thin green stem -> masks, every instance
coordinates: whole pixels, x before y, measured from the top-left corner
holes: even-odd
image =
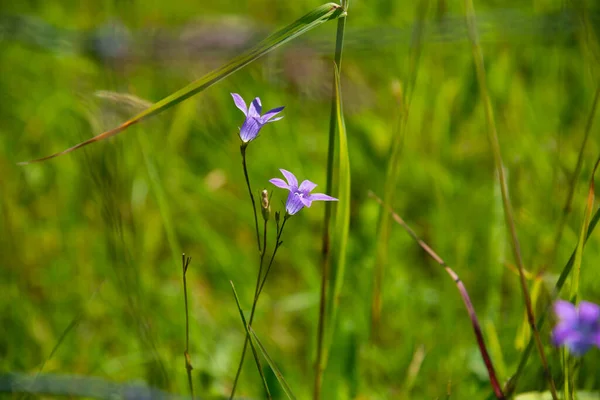
[[[330,234],[329,229],[332,211],[332,205],[328,201],[325,206],[325,210],[323,226],[322,249],[322,271],[320,295],[319,317],[317,333],[317,357],[315,363],[315,378],[313,399],[318,400],[320,396],[324,366],[322,364],[324,348],[325,318],[327,311],[327,289],[329,277],[330,261]],[[333,184],[333,171],[335,148],[335,137],[337,126],[335,72],[334,72],[331,101],[331,105],[329,129],[329,138],[327,164],[326,193],[331,193]],[[338,73],[341,72],[341,66],[346,17],[338,18],[336,38],[335,62]],[[346,1],[342,5],[347,12],[348,1]]]
[[[242,158],[242,162],[244,174],[249,194],[251,201],[254,218],[256,234],[258,249],[260,253],[261,247],[259,229],[257,214],[255,201],[251,187],[248,173],[247,168],[246,159],[246,155],[247,143],[243,143],[240,147]]]
[[[577,160],[576,166],[569,183],[569,191],[558,226],[554,241],[553,251],[550,260],[551,264],[554,261],[555,255],[558,248],[567,219],[571,211],[573,197],[577,185],[577,181],[583,164],[583,159],[584,153],[595,116],[600,95],[600,83],[596,90],[591,110],[587,122],[583,140],[580,147]]]
[[[189,314],[188,307],[187,284],[186,275],[189,264],[191,261],[191,257],[185,257],[185,254],[182,254],[182,262],[183,284],[184,293],[185,315],[185,329],[186,343],[184,353],[185,360],[185,364],[187,375],[189,388],[192,400],[194,400],[194,393],[191,372],[193,368],[191,363],[191,359],[189,355]]]
[[[509,198],[507,182],[505,175],[498,137],[494,120],[493,110],[487,88],[484,62],[477,36],[474,10],[472,0],[465,0],[466,16],[466,21],[472,46],[472,50],[482,99],[484,106],[488,128],[488,137],[492,151],[496,172],[499,180],[506,223],[509,229],[513,253],[519,272],[520,283],[528,319],[546,378],[548,382],[552,398],[558,400],[555,384],[551,376],[543,346],[536,324],[522,259],[512,208]]]

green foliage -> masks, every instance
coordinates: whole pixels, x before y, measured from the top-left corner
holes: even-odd
[[[109,2],[63,3],[7,2],[1,5],[0,32],[0,240],[0,374],[38,375],[40,385],[49,376],[80,375],[117,383],[140,382],[180,395],[189,391],[184,367],[185,325],[179,253],[193,256],[193,274],[188,275],[192,377],[198,398],[228,395],[245,334],[228,281],[235,281],[241,304],[251,304],[257,267],[255,235],[239,155],[238,127],[243,122],[228,93],[261,97],[265,106],[286,105],[284,120],[269,126],[247,150],[254,189],[271,188],[268,182],[282,167],[325,187],[332,56],[336,24],[325,24],[326,10],[293,32],[304,33],[307,26],[322,26],[291,41],[274,40],[266,57],[244,52],[280,26],[315,7],[315,3],[263,0],[251,2]],[[464,307],[455,287],[401,230],[391,226],[387,235],[387,264],[382,275],[380,333],[376,342],[370,341],[370,308],[380,207],[366,194],[390,192],[390,205],[446,260],[462,279],[485,326],[486,341],[493,344],[492,358],[502,356],[504,379],[515,373],[530,338],[521,336],[523,302],[500,204],[493,160],[485,133],[487,123],[461,5],[431,0],[425,12],[416,2],[352,2],[347,25],[341,82],[350,169],[351,185],[347,199],[348,231],[345,273],[324,385],[337,384],[339,398],[485,398],[492,393]],[[600,154],[596,123],[587,128],[598,82],[595,33],[588,22],[599,18],[596,10],[554,0],[527,5],[476,1],[481,52],[485,61],[489,103],[493,109],[528,285],[537,287],[536,318],[547,318],[540,334],[556,384],[563,385],[559,353],[549,343],[548,301],[561,272],[572,269],[581,231],[594,159]],[[290,219],[253,323],[297,398],[311,397],[318,314],[323,203],[317,203]],[[99,90],[130,95],[156,103],[154,115],[209,84],[205,77],[224,78],[223,64],[237,73],[121,135],[46,163],[20,167],[17,162],[56,152],[116,126],[138,113],[137,105],[93,95]],[[596,230],[589,237],[582,258],[578,298],[600,302],[600,240]],[[600,351],[594,350],[580,360],[576,381],[579,398],[594,397],[599,388]],[[97,34],[117,17],[130,32],[124,56],[101,54]],[[538,356],[524,361],[516,390],[524,400],[547,388]],[[410,113],[402,114],[403,143],[392,181],[390,177],[390,148],[398,149],[398,81],[410,99]],[[238,395],[259,398],[265,392],[253,361],[245,364]],[[283,209],[284,193],[273,192],[272,212]],[[573,181],[571,212],[563,211]],[[226,64],[241,53],[245,62]],[[29,378],[20,387],[38,388]],[[594,227],[599,217],[595,210],[589,225]]]

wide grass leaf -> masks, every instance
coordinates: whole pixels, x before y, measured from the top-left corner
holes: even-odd
[[[116,135],[131,126],[163,111],[210,87],[235,72],[241,69],[255,60],[323,23],[344,15],[343,7],[334,3],[328,3],[316,8],[291,24],[275,32],[247,51],[236,57],[228,63],[216,69],[172,94],[164,98],[117,127],[102,133],[76,145],[60,152],[44,157],[35,160],[19,163],[21,165],[48,160],[58,156],[66,154],[92,143],[100,141]]]

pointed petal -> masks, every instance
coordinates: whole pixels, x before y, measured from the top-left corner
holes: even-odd
[[[338,201],[338,199],[321,193],[316,193],[314,194],[310,194],[309,199],[312,201]]]
[[[298,195],[298,196],[300,200],[306,207],[310,207],[312,203],[312,200],[310,198],[303,196]]]
[[[280,116],[280,117],[273,118],[265,122],[265,123],[268,122],[273,122],[278,121],[284,118],[284,116]]]
[[[251,116],[255,118],[260,119],[260,115],[262,108],[261,102],[259,98],[257,96],[251,103],[248,110],[248,116]]]
[[[304,205],[302,201],[300,196],[293,192],[290,192],[290,193],[286,202],[286,212],[291,215],[294,215],[304,207]]]
[[[600,306],[596,305],[596,304],[585,301],[581,301],[578,310],[579,314],[579,318],[582,323],[593,325],[599,320],[600,316]]]
[[[261,121],[264,123],[268,122],[276,115],[281,112],[284,108],[284,106],[280,106],[282,107],[275,108],[267,112],[261,117]],[[277,120],[282,118],[283,117],[279,117]]]
[[[304,194],[306,196],[308,196],[310,193],[317,185],[309,180],[304,180],[300,185],[298,190]]]
[[[246,116],[247,114],[247,107],[245,102],[241,96],[239,94],[235,93],[231,93],[231,95],[237,108],[241,110]]]
[[[298,188],[298,182],[294,174],[284,169],[280,169],[281,173],[283,174],[287,181],[289,185],[289,187],[294,189],[294,190]]]
[[[554,303],[553,309],[556,315],[561,321],[568,322],[575,322],[577,319],[577,311],[574,305],[569,302],[563,300],[559,300]]]
[[[286,182],[279,178],[272,178],[274,179],[270,179],[269,182],[278,187],[284,189],[290,190],[289,186]]]

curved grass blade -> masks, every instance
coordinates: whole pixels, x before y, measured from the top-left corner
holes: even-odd
[[[263,369],[257,354],[256,349],[251,339],[250,341],[251,349],[253,353],[258,370],[260,375],[268,398],[271,399],[271,395],[267,384]],[[251,338],[249,328],[251,329],[248,324],[243,313],[235,287],[232,281],[230,282],[235,299],[238,310],[245,329],[246,334]]]
[[[346,14],[340,5],[333,3],[328,3],[316,8],[296,21],[272,34],[252,48],[232,60],[228,63],[159,101],[153,105],[117,127],[102,133],[72,147],[54,154],[34,160],[18,163],[22,165],[48,160],[71,152],[85,146],[114,136],[133,125],[159,113],[204,90],[244,67],[264,55],[327,21],[335,19]]]
[[[248,330],[251,332],[251,336],[258,346],[258,348],[268,363],[280,384],[286,395],[290,400],[295,400],[296,398],[292,391],[287,382],[273,360],[269,355],[256,334],[252,327],[248,326]]]
[[[586,206],[583,223],[582,226],[575,255],[574,266],[573,283],[571,287],[571,301],[576,302],[579,288],[580,273],[583,251],[585,243],[585,235],[588,229],[594,204],[595,192],[595,187],[594,180],[596,171],[600,163],[600,156],[596,161],[593,170],[590,181]]]
[[[456,284],[470,317],[475,335],[477,340],[481,355],[488,371],[488,375],[496,398],[502,400],[506,398],[503,392],[500,384],[496,376],[493,364],[486,347],[479,321],[469,295],[463,283],[459,277],[445,262],[440,256],[436,253],[421,239],[417,235],[406,223],[406,222],[376,195],[369,190],[369,196],[373,198],[391,215],[394,220],[405,229],[412,239],[416,241],[419,246],[446,271]]]
[[[400,161],[404,145],[404,141],[410,106],[419,69],[419,65],[422,46],[422,42],[425,26],[424,21],[428,7],[428,0],[421,0],[417,8],[416,23],[412,38],[412,43],[409,61],[409,69],[404,83],[401,87],[397,96],[399,104],[399,121],[393,137],[384,184],[384,204],[393,204],[394,196],[400,169]],[[388,213],[382,210],[379,217],[377,228],[377,236],[376,240],[374,273],[371,298],[371,335],[373,340],[377,334],[381,314],[382,302],[382,286],[385,268],[388,264],[389,238],[389,233],[391,229],[391,219]]]
[[[519,279],[529,325],[531,326],[532,333],[547,381],[554,400],[558,400],[555,383],[551,375],[543,345],[537,327],[534,313],[532,307],[530,294],[524,271],[525,270],[520,248],[512,205],[509,197],[507,180],[505,176],[504,168],[498,136],[494,119],[494,114],[491,100],[487,86],[484,61],[478,37],[474,6],[472,0],[465,0],[466,20],[472,51],[480,94],[484,108],[488,129],[488,137],[493,157],[496,172],[500,186],[506,225],[510,235],[513,253],[519,272]]]
[[[504,386],[504,391],[509,398],[516,389],[520,377],[524,370],[533,347],[535,341],[531,337],[526,348],[522,355],[515,373]],[[574,265],[577,249],[577,247],[571,255],[567,263],[563,269],[556,283],[551,296],[552,300],[556,299]],[[593,232],[600,219],[600,208],[598,208],[591,219],[586,235],[585,239],[586,243]],[[545,322],[553,301],[551,301],[546,309],[539,317],[536,325],[538,330],[542,328]]]

